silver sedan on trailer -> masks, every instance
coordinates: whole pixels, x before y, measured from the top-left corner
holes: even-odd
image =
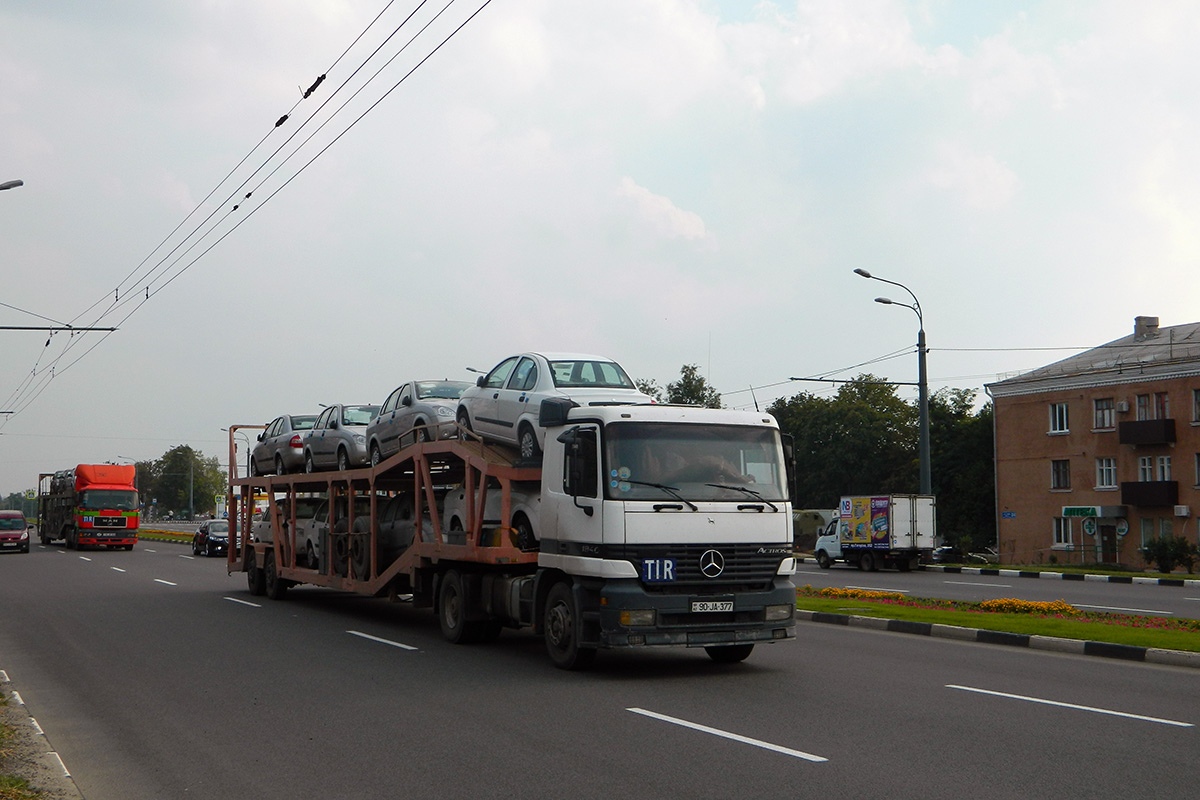
[[[374,465],[396,453],[403,447],[418,441],[456,438],[455,413],[460,395],[473,384],[463,381],[411,381],[402,385],[389,395],[378,414],[367,427],[366,432],[370,463]]]
[[[366,466],[368,462],[365,432],[367,426],[380,409],[377,405],[351,405],[335,404],[324,409],[304,438],[304,457],[305,471],[310,473],[318,469],[331,469],[344,470]]]

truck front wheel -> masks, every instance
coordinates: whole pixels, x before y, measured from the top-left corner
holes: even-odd
[[[746,644],[722,646],[709,646],[705,647],[706,654],[715,662],[720,663],[737,663],[745,660],[751,653],[755,644],[750,644]]]
[[[832,563],[830,558],[824,550],[819,550],[816,555],[816,559],[818,566],[822,569],[829,569]]]
[[[559,582],[552,587],[548,595],[544,612],[543,627],[547,651],[551,659],[560,669],[573,670],[586,668],[594,659],[596,653],[595,649],[580,646],[578,638],[578,610],[571,587],[567,582]]]

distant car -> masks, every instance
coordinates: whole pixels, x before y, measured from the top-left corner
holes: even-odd
[[[366,433],[370,464],[374,465],[396,453],[403,447],[414,442],[455,438],[457,434],[455,415],[459,398],[473,384],[463,381],[409,381],[392,392],[385,401],[378,414],[367,426]]]
[[[201,523],[193,538],[192,547],[193,555],[214,556],[227,554],[229,539],[229,524],[227,520],[207,520]]]
[[[21,553],[30,553],[30,533],[27,521],[22,512],[17,510],[0,510],[0,551],[7,550],[14,550]]]
[[[378,405],[351,405],[335,404],[324,409],[315,421],[313,427],[303,436],[304,463],[305,471],[310,473],[320,469],[333,469],[344,470],[366,466],[368,462],[368,455],[365,433],[367,426],[380,410]]]
[[[963,563],[966,559],[966,554],[960,549],[952,546],[944,545],[933,550],[930,557],[934,563]]]
[[[541,402],[549,398],[568,398],[581,406],[652,403],[654,399],[638,390],[622,367],[610,359],[601,356],[560,353],[525,353],[505,359],[463,393],[458,405],[456,422],[484,439],[516,446],[524,459],[540,459],[546,431],[538,425]]]
[[[254,446],[251,456],[251,471],[253,475],[284,474],[301,471],[304,465],[303,433],[312,427],[318,415],[283,415],[274,419],[258,437],[258,443]]]

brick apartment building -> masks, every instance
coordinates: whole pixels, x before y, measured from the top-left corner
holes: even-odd
[[[998,547],[1002,564],[1120,563],[1137,569],[1145,565],[1139,550],[1149,537],[1182,535],[1196,542],[1200,510],[1200,322],[1159,329],[1159,318],[1138,316],[1131,335],[1036,370],[986,386],[994,402]]]

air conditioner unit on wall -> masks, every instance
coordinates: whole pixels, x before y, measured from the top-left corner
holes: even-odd
[[[1177,517],[1190,517],[1190,507],[1187,505],[1174,505],[1174,515]]]
[[[1126,400],[1117,400],[1115,406],[1117,411],[1123,413],[1129,412],[1130,407],[1130,403]]]

